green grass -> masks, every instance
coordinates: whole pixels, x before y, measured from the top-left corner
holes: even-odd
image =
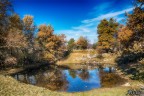
[[[0,75],[0,96],[125,96],[125,95],[130,88],[135,88],[133,87],[140,83],[135,83],[133,82],[131,87],[121,87],[123,86],[112,88],[102,88],[96,89],[89,91],[85,92],[71,93],[61,92],[51,91],[47,89],[39,87],[37,87],[35,86],[22,83],[21,83],[17,81],[11,77],[10,76],[6,76],[6,77],[2,75]]]

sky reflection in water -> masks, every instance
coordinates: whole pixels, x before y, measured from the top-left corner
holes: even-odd
[[[111,67],[107,67],[103,69],[99,68],[94,69],[90,70],[83,69],[79,70],[61,69],[59,68],[55,70],[51,69],[47,69],[43,70],[39,69],[40,70],[35,70],[27,71],[19,73],[12,75],[13,77],[19,81],[30,84],[38,86],[47,88],[54,91],[58,91],[73,92],[81,92],[91,90],[97,88],[104,87],[101,85],[106,85],[107,87],[107,81],[105,80],[109,79],[114,78],[111,76],[115,76],[113,72],[113,69],[115,69]],[[108,84],[110,84],[109,82]],[[106,79],[105,78],[106,76]]]

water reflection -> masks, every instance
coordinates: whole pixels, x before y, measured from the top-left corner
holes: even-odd
[[[75,70],[67,70],[69,71],[69,75],[73,78],[76,78],[77,71]]]
[[[112,87],[123,83],[124,80],[121,77],[114,73],[114,68],[112,67],[107,67],[105,68],[101,66],[95,69],[89,70],[84,69],[78,70],[65,69],[57,68],[42,68],[35,70],[36,69],[26,71],[12,75],[14,77],[18,80],[25,83],[32,84],[38,86],[47,88],[51,90],[59,91],[74,92],[85,91],[90,90],[95,88],[106,87]]]
[[[112,67],[108,67],[107,70],[109,71],[102,71],[104,70],[100,68],[99,70],[100,74],[99,72],[101,84],[102,87],[111,87],[119,85],[124,83],[125,81],[123,78],[113,72],[114,69]]]
[[[61,70],[53,70],[55,71],[51,70],[49,71],[47,71],[42,74],[39,74],[36,79],[37,81],[36,85],[39,86],[47,88],[51,90],[56,90],[65,91],[66,90],[68,86],[67,87],[68,83],[68,80],[67,82],[66,77]]]
[[[88,80],[90,78],[90,74],[89,74],[88,70],[82,69],[83,70],[79,73],[79,77],[83,80]]]

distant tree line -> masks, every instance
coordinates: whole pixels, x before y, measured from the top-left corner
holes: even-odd
[[[74,39],[75,38],[72,38],[68,41],[67,48],[69,50],[77,49],[82,50],[87,49],[89,44],[89,43],[88,39],[82,36],[80,36],[76,42]]]
[[[79,40],[74,40],[76,39],[72,38],[68,41],[67,42],[67,50],[69,51],[76,50],[80,50],[93,49],[95,50],[97,47],[97,42],[95,43],[88,42],[90,41],[85,37],[81,36],[77,39]]]

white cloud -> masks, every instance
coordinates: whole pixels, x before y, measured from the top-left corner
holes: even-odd
[[[133,10],[133,8],[129,8],[121,11],[113,12],[102,15],[99,16],[95,18],[84,20],[83,19],[82,23],[89,23],[100,20],[105,19],[103,18],[108,18],[115,17],[119,15],[126,13],[124,12],[129,12]]]
[[[127,8],[129,9],[121,10],[122,11],[109,12],[109,13],[98,16],[95,18],[93,18],[81,21],[81,25],[73,27],[69,30],[60,30],[55,32],[59,34],[62,33],[63,33],[67,36],[67,40],[70,40],[68,39],[73,38],[77,40],[80,36],[82,36],[86,37],[91,41],[89,42],[93,43],[97,41],[97,35],[98,37],[97,30],[97,25],[99,24],[100,20],[104,19],[104,18],[108,19],[112,17],[114,17],[119,22],[125,17],[121,16],[123,17],[119,16],[122,15],[126,12],[129,12],[133,10],[133,8]]]
[[[74,30],[85,32],[90,32],[89,28],[82,26],[78,26],[80,27],[73,27]]]

